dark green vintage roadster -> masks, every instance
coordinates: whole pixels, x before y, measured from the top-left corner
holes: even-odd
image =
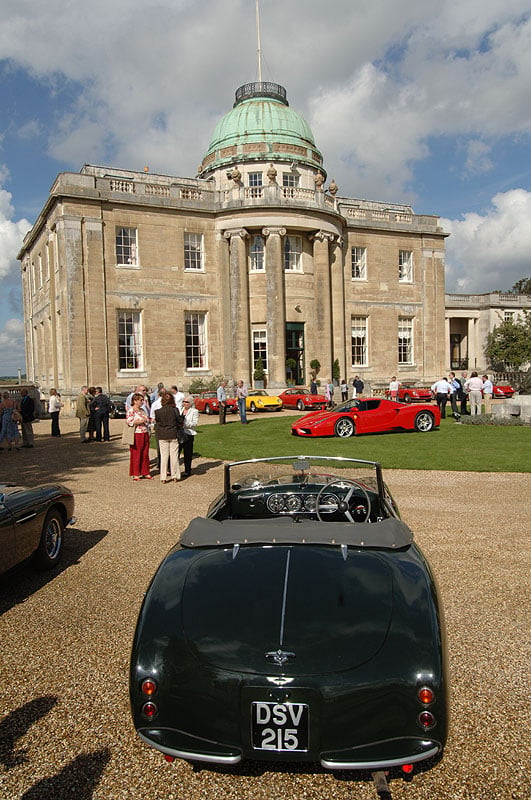
[[[428,564],[399,513],[377,463],[353,459],[294,456],[226,464],[224,493],[211,505],[207,517],[193,519],[153,577],[141,609],[133,644],[130,673],[130,697],[134,725],[140,737],[171,761],[175,758],[232,766],[245,759],[273,762],[319,762],[325,769],[371,772],[380,797],[390,797],[388,779],[401,775],[408,779],[434,765],[442,756],[447,736],[448,712],[444,624],[436,585]]]

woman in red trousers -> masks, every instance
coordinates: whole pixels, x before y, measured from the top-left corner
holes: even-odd
[[[133,480],[138,481],[142,478],[153,479],[150,474],[149,449],[149,416],[142,407],[144,400],[143,394],[135,393],[132,398],[132,405],[127,414],[126,423],[135,430],[135,444],[130,446],[130,464],[129,473]]]

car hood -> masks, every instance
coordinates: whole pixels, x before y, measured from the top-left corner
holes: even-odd
[[[370,661],[384,644],[391,623],[393,604],[393,572],[384,555],[372,551],[362,552],[349,550],[345,557],[339,547],[241,547],[236,555],[232,549],[205,552],[190,564],[183,589],[182,604],[182,620],[184,636],[195,657],[215,668],[260,674],[307,675],[344,671]]]
[[[334,412],[333,410],[324,410],[322,411],[318,411],[307,414],[301,417],[293,423],[293,427],[294,426],[298,427],[302,425],[307,425],[309,424],[314,425],[329,419]]]

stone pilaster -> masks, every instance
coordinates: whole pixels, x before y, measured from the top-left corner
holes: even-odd
[[[318,231],[309,237],[313,244],[314,276],[315,285],[314,300],[314,323],[315,331],[312,337],[314,344],[312,351],[312,358],[318,359],[321,364],[321,370],[320,375],[321,381],[326,381],[332,377],[333,352],[334,344],[332,310],[332,286],[329,247],[334,238],[334,234],[322,231]]]
[[[286,229],[282,227],[269,227],[263,229],[262,234],[266,240],[265,255],[266,285],[266,321],[268,356],[268,385],[272,388],[280,388],[285,386],[286,321],[283,249],[283,238],[286,234]]]
[[[249,306],[249,291],[246,240],[250,237],[244,227],[232,230],[226,230],[223,234],[229,244],[230,321],[231,329],[232,376],[235,381],[241,379],[249,383],[251,376],[250,317]]]
[[[334,235],[330,242],[330,260],[332,311],[332,326],[333,336],[332,340],[333,350],[332,356],[339,359],[341,377],[348,377],[352,368],[349,359],[350,348],[350,323],[347,331],[345,313],[345,290],[343,237]]]

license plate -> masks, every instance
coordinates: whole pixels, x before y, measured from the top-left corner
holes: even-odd
[[[309,709],[308,704],[260,702],[252,702],[252,744],[254,749],[291,752],[308,750],[309,720]]]

